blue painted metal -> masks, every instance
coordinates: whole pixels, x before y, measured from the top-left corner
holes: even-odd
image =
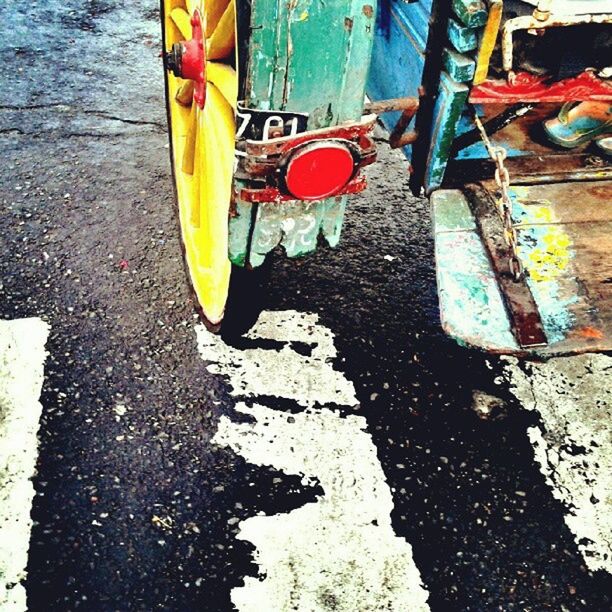
[[[432,0],[422,0],[408,4],[394,0],[380,3],[377,19],[371,66],[367,86],[367,93],[372,100],[378,100],[419,95],[419,89],[422,79]],[[382,116],[382,122],[391,131],[400,117],[400,113],[388,113]],[[403,149],[410,159],[411,147]]]
[[[483,142],[477,142],[459,151],[456,156],[456,159],[489,159],[489,154]],[[518,157],[527,155],[531,152],[510,147],[505,144],[504,145],[507,157]]]
[[[424,70],[432,7],[432,0],[421,0],[410,4],[392,0],[380,3],[375,35],[372,62],[367,89],[368,94],[372,100],[377,100],[410,96],[418,96]],[[441,186],[459,119],[467,101],[468,86],[474,76],[475,64],[473,58],[458,52],[448,43],[443,52],[442,63],[445,71],[441,76],[430,129],[431,136],[423,185],[427,193]],[[456,46],[466,50],[477,46],[477,27],[481,27],[486,21],[485,4],[479,0],[453,0],[452,7],[457,17],[443,27]],[[383,116],[383,123],[391,131],[399,119],[400,113],[388,113]],[[410,160],[412,153],[412,147],[405,147],[404,151]]]
[[[455,159],[489,159],[489,154],[482,140],[473,144],[461,150],[456,154]],[[471,111],[466,107],[460,115],[456,128],[456,133],[455,138],[474,129],[474,123]],[[508,157],[515,157],[534,154],[533,152],[516,148],[512,146],[507,142],[502,142]],[[482,105],[477,104],[473,107],[480,118],[484,117],[484,111]],[[498,137],[495,138],[497,143]]]

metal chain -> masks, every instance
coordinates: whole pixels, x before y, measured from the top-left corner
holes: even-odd
[[[525,271],[518,252],[518,240],[517,233],[512,220],[512,202],[509,195],[510,177],[504,162],[507,156],[507,150],[501,146],[494,146],[487,134],[483,124],[475,111],[472,116],[489,155],[496,165],[494,178],[502,196],[496,199],[496,208],[504,227],[504,238],[511,252],[509,265],[513,280],[517,283],[524,278]]]

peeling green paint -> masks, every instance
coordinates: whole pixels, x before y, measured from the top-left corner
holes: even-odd
[[[482,27],[486,24],[487,18],[487,12],[485,3],[481,0],[452,0],[452,7],[454,12],[463,24],[468,27]]]
[[[464,25],[451,18],[449,20],[447,33],[450,42],[458,52],[463,53],[475,50],[478,46],[478,42],[477,29],[465,27]]]
[[[467,83],[472,81],[475,73],[475,61],[471,58],[463,54],[461,54],[451,49],[445,48],[442,56],[444,68],[451,78],[460,83]]]
[[[251,18],[250,62],[246,80],[246,103],[251,108],[284,110],[310,113],[309,130],[326,127],[361,118],[373,36],[376,4],[354,0],[338,0],[331,2],[316,0],[269,1],[253,0]],[[260,265],[268,252],[281,244],[290,257],[303,255],[316,249],[319,234],[323,235],[331,246],[338,245],[346,203],[346,197],[317,202],[288,202],[258,205],[254,216],[247,209],[252,205],[236,202],[237,216],[230,220],[230,258],[236,265]]]

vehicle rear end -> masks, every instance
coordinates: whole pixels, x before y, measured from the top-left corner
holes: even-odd
[[[460,0],[437,2],[422,0],[412,3],[384,2],[379,15],[368,92],[379,97],[419,94],[421,103],[418,113],[407,129],[415,132],[406,153],[412,163],[412,188],[430,196],[435,237],[438,286],[442,324],[448,333],[462,343],[495,352],[546,355],[610,349],[611,339],[611,266],[612,175],[609,155],[599,141],[612,131],[606,120],[612,97],[606,62],[612,62],[609,45],[611,16],[602,2],[539,2]],[[604,114],[589,136],[567,146],[554,140],[554,124],[563,113],[577,113],[583,107]],[[401,115],[383,117],[391,132],[396,128]]]

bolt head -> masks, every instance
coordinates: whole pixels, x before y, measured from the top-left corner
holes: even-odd
[[[164,55],[164,63],[166,70],[170,71],[177,77],[182,77],[182,59],[183,49],[181,43],[175,43],[170,51]]]

